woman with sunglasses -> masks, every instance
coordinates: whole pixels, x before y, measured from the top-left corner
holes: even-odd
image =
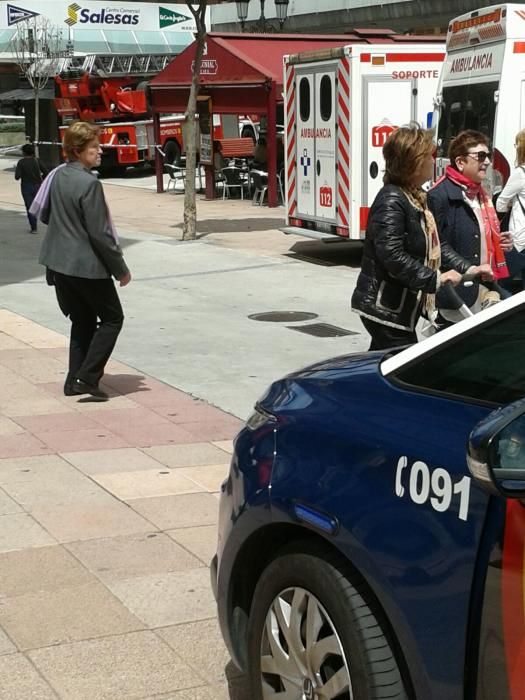
[[[448,151],[449,164],[444,175],[428,193],[428,205],[435,217],[441,241],[447,243],[460,255],[476,266],[482,266],[486,270],[491,270],[495,280],[505,279],[508,275],[504,252],[513,247],[508,235],[500,235],[499,222],[490,197],[482,186],[492,159],[488,138],[482,133],[472,130],[461,131],[451,142]],[[500,296],[495,292],[490,292],[476,281],[472,286],[459,285],[455,290],[473,313],[498,300]],[[437,304],[439,311],[437,323],[439,329],[448,326],[464,318],[460,312],[450,308],[446,295],[438,291]]]
[[[510,280],[518,274],[521,278],[521,289],[525,288],[525,128],[516,135],[515,143],[516,153],[516,168],[509,178],[498,198],[496,204],[497,211],[503,214],[509,212],[507,226],[512,238],[513,248],[506,255],[507,264],[509,269],[509,278],[504,281],[503,285],[507,290],[510,286]],[[504,225],[502,219],[501,226]]]

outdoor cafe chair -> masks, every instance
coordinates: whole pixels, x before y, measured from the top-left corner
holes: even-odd
[[[166,163],[164,163],[164,167],[168,173],[169,177],[168,182],[166,188],[166,192],[170,191],[170,186],[175,193],[177,190],[177,183],[182,183],[182,190],[178,190],[183,192],[185,188],[185,181],[186,173],[185,168]]]
[[[249,174],[251,186],[254,192],[252,203],[252,205],[262,205],[268,189],[268,173],[260,170],[251,170]]]
[[[230,196],[231,191],[235,192],[236,190],[240,190],[241,199],[244,199],[244,187],[246,186],[246,182],[242,177],[242,169],[236,166],[229,165],[229,166],[222,168],[220,171],[224,178],[223,185],[223,199]]]

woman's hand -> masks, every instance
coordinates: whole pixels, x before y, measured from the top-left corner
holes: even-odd
[[[440,285],[447,283],[451,283],[454,287],[460,284],[462,279],[462,275],[455,270],[450,270],[440,274]]]
[[[491,266],[487,263],[477,266],[473,266],[469,268],[468,272],[473,275],[479,275],[483,281],[494,281],[494,274]]]
[[[128,271],[125,275],[120,278],[119,279],[120,287],[123,287],[130,283],[131,279],[131,273]]]
[[[500,235],[500,244],[501,248],[504,252],[508,252],[513,249],[513,245],[512,234],[509,232],[502,232]]]

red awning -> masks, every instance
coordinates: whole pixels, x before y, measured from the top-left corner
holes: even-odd
[[[201,84],[202,88],[248,86],[262,85],[269,82],[275,82],[277,89],[282,88],[283,76],[283,57],[288,54],[295,54],[304,51],[341,46],[350,43],[348,35],[327,35],[323,36],[297,35],[267,35],[210,33],[207,37],[207,50],[201,69]],[[188,88],[191,83],[196,46],[195,41],[180,54],[161,72],[149,82],[152,93],[168,88]]]

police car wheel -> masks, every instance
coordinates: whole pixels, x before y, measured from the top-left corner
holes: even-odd
[[[295,697],[307,700],[353,700],[407,700],[400,672],[391,647],[370,605],[365,592],[351,583],[344,562],[336,556],[327,560],[324,556],[308,553],[292,553],[279,556],[271,562],[260,577],[254,593],[248,626],[248,661],[252,700],[267,700],[280,697]]]

